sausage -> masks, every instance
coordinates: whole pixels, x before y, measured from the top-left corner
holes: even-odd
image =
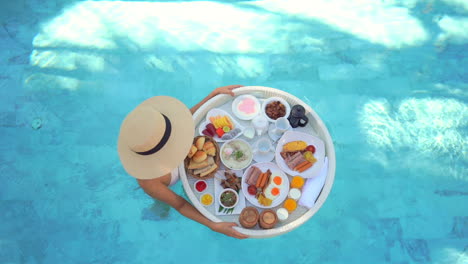
[[[263,189],[265,186],[266,188],[266,185],[268,182],[271,175],[271,171],[269,169],[265,174],[264,172],[265,176],[262,179],[262,180],[259,187]]]
[[[310,163],[308,161],[304,161],[294,167],[294,170],[297,171],[303,166],[304,166],[308,163]]]
[[[261,185],[261,183],[263,179],[266,175],[265,173],[261,173],[258,178],[256,183],[256,187],[259,188]]]
[[[298,172],[302,173],[304,171],[310,168],[313,164],[314,163],[309,162],[303,166],[298,168]]]

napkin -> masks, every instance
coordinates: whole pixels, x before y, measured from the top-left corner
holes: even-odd
[[[312,208],[320,193],[324,185],[328,171],[328,159],[329,158],[325,157],[323,166],[320,172],[317,177],[307,179],[305,184],[302,189],[302,193],[301,197],[299,201],[299,205],[304,206],[308,208]]]

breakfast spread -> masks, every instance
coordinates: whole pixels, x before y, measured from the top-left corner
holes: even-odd
[[[200,136],[195,138],[193,143],[185,160],[186,167],[189,174],[195,177],[201,177],[199,178],[207,177],[213,173],[217,170],[219,166],[218,164],[219,154],[217,156],[217,143],[213,141],[209,138],[202,136]]]
[[[292,170],[301,173],[308,169],[312,167],[317,160],[314,156],[315,148],[313,145],[309,145],[304,141],[292,141],[283,145],[282,151],[280,154],[283,159],[288,167]]]
[[[284,117],[280,121],[287,118],[286,123],[302,119],[301,123],[296,124],[292,127],[302,126],[307,117],[300,105],[295,105],[292,114],[288,103],[280,97],[273,97],[265,99],[262,106],[257,98],[251,95],[241,95],[236,98],[231,106],[234,117],[222,109],[212,109],[206,115],[206,122],[199,127],[200,136],[195,138],[185,161],[186,172],[198,179],[191,187],[198,193],[200,201],[204,206],[209,206],[215,203],[216,215],[239,214],[239,224],[245,228],[270,229],[275,227],[278,222],[286,222],[297,208],[305,181],[303,172],[313,167],[320,155],[315,154],[317,148],[321,154],[322,146],[302,136],[286,137],[276,145],[276,164],[271,162],[260,162],[252,165],[253,153],[251,145],[256,131],[258,137],[258,124],[254,122],[256,117],[262,117],[266,124],[265,129],[273,129],[268,127],[268,121],[279,123],[278,118]],[[226,169],[218,172],[214,180],[205,180],[213,177],[221,166],[219,159]],[[240,134],[244,135],[247,141],[237,138]],[[240,120],[252,120],[250,125]],[[213,185],[210,181],[214,181],[215,193],[212,192]],[[290,173],[288,177],[284,172]],[[247,199],[251,204],[246,204]]]

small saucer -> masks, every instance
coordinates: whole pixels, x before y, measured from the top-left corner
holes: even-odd
[[[275,128],[275,124],[273,123],[272,125],[271,123],[268,129],[268,134],[270,137],[274,142],[278,140],[278,139],[282,137],[283,134],[287,131],[292,131],[292,127],[290,127],[283,133],[279,135],[275,133],[274,134]]]
[[[273,160],[275,156],[275,152],[273,151],[269,151],[268,153],[264,154],[260,154],[259,151],[254,151],[253,154],[253,158],[256,162],[260,163],[265,162],[269,162]]]

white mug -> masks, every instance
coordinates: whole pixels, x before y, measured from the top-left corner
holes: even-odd
[[[275,125],[274,133],[278,135],[280,135],[282,134],[291,128],[291,126],[288,119],[285,117],[281,117],[276,120]]]
[[[268,120],[262,115],[258,115],[252,120],[252,124],[256,131],[258,136],[262,135],[265,130],[268,126]]]
[[[256,144],[256,148],[255,151],[261,154],[266,154],[272,150],[273,150],[273,147],[269,139],[264,137],[258,140]]]

